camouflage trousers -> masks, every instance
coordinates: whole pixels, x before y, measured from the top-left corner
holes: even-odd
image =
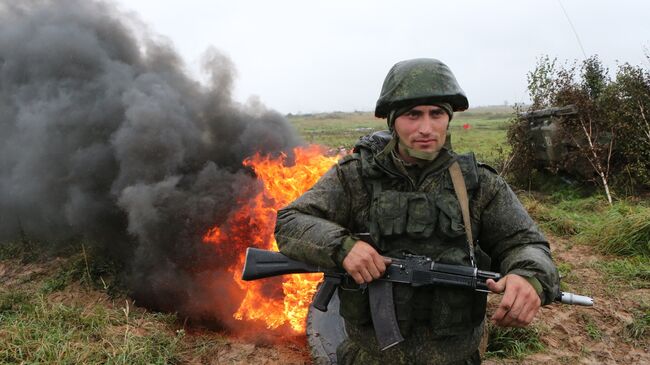
[[[383,365],[388,364],[441,365],[470,365],[481,364],[481,357],[479,353],[479,345],[484,334],[485,322],[479,326],[459,335],[447,336],[439,336],[434,334],[426,324],[415,324],[404,342],[384,351],[379,350],[372,325],[366,326],[356,326],[346,323],[346,330],[349,337],[337,347],[337,364],[342,365]]]

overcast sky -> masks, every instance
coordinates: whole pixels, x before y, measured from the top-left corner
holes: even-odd
[[[121,10],[135,13],[155,33],[169,38],[185,61],[190,72],[200,79],[200,59],[206,48],[213,46],[231,58],[238,71],[234,98],[244,103],[250,96],[258,96],[264,104],[283,113],[298,113],[333,111],[373,110],[384,76],[394,63],[404,59],[423,57],[437,58],[449,65],[468,96],[471,106],[527,102],[526,73],[533,69],[540,56],[547,54],[561,61],[584,59],[581,45],[587,55],[597,54],[614,73],[617,63],[627,62],[650,68],[646,55],[650,50],[650,2],[627,0],[456,0],[452,1],[388,0],[271,0],[235,0],[229,1],[211,0],[117,0]]]

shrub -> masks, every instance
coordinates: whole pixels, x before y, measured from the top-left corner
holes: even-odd
[[[619,66],[613,80],[609,76],[609,70],[603,66],[596,55],[582,62],[558,66],[556,60],[544,57],[539,60],[535,69],[528,74],[528,88],[532,103],[529,112],[555,107],[574,105],[576,112],[568,115],[555,117],[557,132],[553,134],[553,146],[562,146],[562,158],[541,163],[535,156],[531,139],[529,121],[520,115],[512,120],[508,132],[508,140],[512,147],[511,163],[508,171],[517,184],[525,184],[531,175],[531,170],[549,170],[554,173],[567,172],[580,181],[595,183],[604,189],[610,203],[613,193],[633,194],[650,189],[650,72],[642,67],[625,64]]]

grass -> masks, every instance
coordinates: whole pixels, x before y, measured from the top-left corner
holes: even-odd
[[[585,324],[585,330],[587,334],[591,340],[597,341],[601,340],[603,336],[601,331],[597,324],[591,316],[587,314],[582,314],[582,319]]]
[[[605,254],[635,256],[650,256],[650,208],[639,203],[622,200],[616,202],[611,206],[598,196],[591,195],[583,196],[584,193],[572,188],[559,186],[554,193],[542,196],[536,195],[521,195],[522,202],[533,218],[543,230],[561,236],[575,239],[575,242],[595,246],[600,251]]]
[[[38,242],[20,241],[1,245],[0,256],[6,260],[9,254],[15,255],[10,258],[25,263],[40,262],[45,271],[30,273],[28,269],[21,279],[0,288],[0,339],[3,344],[0,348],[0,363],[45,363],[68,364],[90,363],[99,364],[167,364],[179,363],[179,337],[173,335],[173,325],[168,321],[161,320],[161,315],[134,308],[124,297],[109,299],[106,282],[112,283],[108,276],[105,281],[99,274],[107,275],[105,262],[96,259],[81,245],[80,253],[54,260],[45,258],[40,248],[45,244]],[[98,299],[89,302],[86,297]],[[63,289],[67,293],[61,296]],[[120,306],[117,302],[126,303]]]
[[[321,114],[302,116],[290,116],[289,120],[307,143],[319,144],[335,148],[343,147],[347,149],[351,149],[360,137],[375,131],[386,129],[386,124],[385,120],[376,118],[370,113],[357,113],[349,114],[344,117],[336,113]]]
[[[574,283],[579,282],[579,277],[573,274],[572,269],[573,271],[573,266],[571,263],[563,262],[556,263],[560,277],[560,290],[565,291],[572,291],[570,284]]]
[[[650,338],[650,305],[647,304],[639,310],[635,310],[632,322],[626,325],[624,329],[624,336],[630,341],[636,343],[642,343],[648,341]]]
[[[3,344],[0,348],[0,363],[45,363],[68,364],[88,363],[119,364],[162,364],[179,363],[179,336],[169,336],[169,330],[157,316],[140,309],[133,310],[127,300],[122,308],[118,308],[97,303],[88,303],[84,304],[59,302],[44,294],[34,296],[31,292],[13,291],[3,291],[0,295],[0,334]]]
[[[342,148],[351,149],[360,137],[373,132],[387,129],[386,120],[376,118],[370,113],[357,112],[344,117],[339,114],[332,113],[302,116],[290,116],[289,120],[306,142],[320,144],[334,148]],[[452,144],[456,152],[461,153],[473,151],[479,160],[493,164],[508,151],[506,144],[507,114],[477,114],[467,117],[460,117],[461,113],[452,120],[450,127],[450,132],[452,136]],[[468,124],[470,129],[464,129],[463,124]]]
[[[505,328],[493,326],[490,326],[489,333],[489,341],[486,356],[489,358],[506,358],[523,359],[526,355],[544,350],[545,346],[540,340],[541,330],[533,325],[523,328],[515,328],[509,327]]]
[[[644,256],[635,256],[631,257],[617,258],[612,260],[595,263],[596,268],[603,272],[609,285],[616,287],[622,287],[630,289],[650,289],[650,257]]]
[[[20,239],[7,242],[3,242],[0,245],[0,260],[17,259],[24,263],[32,262],[38,259],[40,250],[36,246],[32,241],[25,239]]]
[[[583,232],[580,238],[583,241],[589,242],[597,246],[602,252],[610,254],[634,256],[635,255],[650,257],[650,207],[639,205],[632,205],[624,202],[620,202],[611,207]]]
[[[561,277],[566,277],[570,275],[572,270],[573,270],[573,265],[570,263],[558,263],[557,265],[558,271]]]
[[[612,259],[595,263],[593,267],[603,274],[608,287],[612,288],[645,289],[650,288],[650,208],[640,203],[625,200],[617,201],[611,206],[598,196],[584,196],[583,193],[572,188],[560,188],[551,194],[540,197],[529,195],[522,196],[522,201],[533,218],[544,231],[566,238],[572,244],[580,244],[590,246],[604,254],[614,256]],[[571,267],[569,263],[560,263],[558,267],[563,278],[563,290],[568,283],[577,281],[571,274]]]
[[[562,194],[569,194],[567,193],[556,193],[555,195],[545,196],[521,195],[520,199],[528,211],[531,216],[543,230],[564,237],[571,237],[586,229],[597,215],[605,208],[605,202],[600,201],[593,197],[574,197],[570,198],[562,197]]]
[[[78,281],[85,283],[89,283],[91,279],[87,262],[84,255],[75,255],[67,260],[57,271],[54,275],[49,276],[44,282],[41,288],[41,291],[46,294],[65,289],[69,285],[73,282]]]
[[[0,289],[0,364],[23,364],[174,364],[187,363],[189,358],[196,359],[210,356],[205,354],[221,344],[220,336],[212,333],[209,342],[198,335],[188,338],[175,314],[164,314],[151,312],[136,306],[118,291],[112,292],[107,283],[114,283],[108,279],[99,281],[98,273],[106,273],[102,268],[106,265],[84,249],[78,254],[41,263],[45,270],[37,275],[29,274],[30,263],[26,268],[24,278],[3,283]]]

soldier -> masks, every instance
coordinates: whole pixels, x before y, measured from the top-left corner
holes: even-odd
[[[454,112],[468,109],[468,100],[448,67],[436,59],[415,59],[397,63],[388,73],[376,105],[375,116],[387,119],[389,131],[377,132],[361,138],[350,155],[343,158],[307,192],[279,212],[275,233],[281,252],[292,258],[323,267],[341,267],[356,281],[339,286],[340,314],[344,318],[348,337],[337,349],[338,363],[343,364],[477,364],[481,362],[478,349],[485,326],[486,294],[458,288],[436,286],[414,287],[398,283],[393,286],[396,317],[405,341],[383,352],[378,350],[370,315],[368,293],[359,286],[382,276],[388,262],[385,257],[403,257],[404,253],[425,255],[443,263],[469,265],[501,272],[504,277],[496,283],[490,279],[487,284],[492,292],[505,294],[490,320],[496,325],[521,327],[530,324],[541,305],[551,303],[559,290],[558,274],[550,255],[549,245],[507,184],[491,167],[477,162],[472,154],[458,155],[452,151],[447,131]],[[369,232],[372,243],[360,239],[357,234]],[[462,200],[469,201],[464,209]]]

